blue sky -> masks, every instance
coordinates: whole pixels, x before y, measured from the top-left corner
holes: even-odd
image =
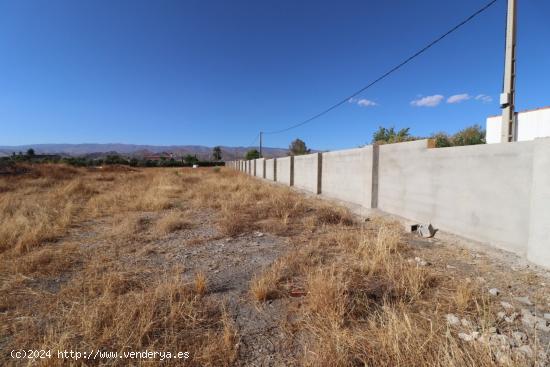
[[[259,130],[273,130],[294,124],[317,113],[365,85],[485,4],[488,0],[442,1],[438,0],[346,1],[280,1],[82,0],[0,0],[0,145],[55,143],[113,142],[147,144],[249,145]],[[454,132],[475,122],[484,125],[486,116],[499,113],[498,100],[502,82],[505,10],[506,0],[501,1],[466,26],[390,77],[349,103],[311,123],[284,134],[266,136],[266,145],[283,147],[298,136],[316,149],[336,149],[356,146],[370,141],[374,130],[379,126],[410,127],[413,134],[424,135],[439,131]],[[545,0],[524,0],[519,2],[517,106],[519,110],[550,105],[550,47],[549,2]]]

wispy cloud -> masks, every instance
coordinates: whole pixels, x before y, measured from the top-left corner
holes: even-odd
[[[475,99],[476,100],[480,101],[484,103],[489,103],[493,101],[493,98],[490,96],[484,94],[480,94],[476,96]]]
[[[469,94],[465,93],[461,94],[458,94],[450,96],[447,100],[447,103],[452,104],[460,103],[460,102],[468,100],[472,98]]]
[[[434,107],[440,104],[444,98],[444,96],[443,95],[435,94],[437,95],[428,96],[417,99],[410,102],[411,105],[419,107]]]
[[[367,99],[362,99],[352,98],[348,101],[351,103],[354,103],[360,106],[365,107],[371,107],[376,106],[379,104],[374,101]]]

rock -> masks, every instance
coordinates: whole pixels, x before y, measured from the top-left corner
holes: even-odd
[[[473,331],[475,332],[469,333],[471,334],[463,333],[459,333],[458,336],[461,339],[465,341],[470,342],[475,340],[479,338],[479,332]]]
[[[519,331],[516,331],[512,333],[512,338],[520,345],[524,344],[528,340],[528,336],[524,333]]]
[[[449,269],[456,269],[456,266],[448,265],[446,265],[446,268]]]
[[[452,325],[455,326],[460,325],[460,320],[456,315],[452,314],[447,314],[445,317],[448,325]]]
[[[509,317],[505,317],[504,320],[508,323],[512,323],[516,320],[519,315],[516,312],[512,313]]]
[[[488,291],[490,295],[494,296],[498,296],[500,293],[499,289],[495,288],[490,288],[492,289],[488,289],[490,290]]]
[[[421,258],[419,257],[415,257],[414,261],[415,260],[417,264],[417,265],[422,266],[427,266],[429,263]]]
[[[549,319],[550,321],[550,313],[544,313],[543,317],[546,319]]]
[[[508,309],[512,309],[514,308],[510,303],[502,301],[501,303],[500,303],[503,308]]]
[[[498,329],[495,327],[490,327],[488,330],[488,331],[490,334],[494,334],[498,333]]]
[[[425,225],[427,224],[419,224],[416,231],[419,235],[425,238],[430,238],[434,236],[436,231],[431,224]]]
[[[533,356],[533,352],[530,346],[528,345],[522,345],[521,347],[517,348],[518,351],[522,353],[526,356],[530,358]]]
[[[256,237],[262,237],[265,235],[261,232],[256,232],[254,233]]]
[[[550,328],[548,320],[545,319],[532,314],[532,312],[526,309],[521,309],[522,317],[522,322],[526,327],[550,333]]]
[[[510,346],[510,337],[509,339],[506,335],[500,334],[494,334],[490,336],[490,343],[495,346],[502,347],[507,350]]]
[[[530,301],[528,296],[523,296],[525,297],[515,297],[515,300],[525,305],[526,305],[530,306],[534,304]]]
[[[461,320],[461,325],[464,327],[469,328],[471,329],[473,325],[472,324],[470,321],[464,318],[462,319]]]
[[[500,320],[502,320],[506,318],[506,313],[502,311],[501,311],[497,313],[497,318]]]

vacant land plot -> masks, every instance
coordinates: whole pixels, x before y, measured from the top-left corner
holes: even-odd
[[[550,296],[548,278],[527,268],[516,269],[476,251],[405,234],[399,225],[384,218],[357,218],[345,209],[225,169],[132,169],[117,167],[98,169],[78,169],[62,166],[27,166],[0,177],[0,365],[157,365],[160,357],[108,358],[95,352],[189,352],[187,357],[164,359],[161,365],[218,366],[400,366],[423,365],[435,366],[548,365]],[[12,350],[52,350],[51,359],[13,359]],[[86,359],[58,358],[58,350],[93,354]]]

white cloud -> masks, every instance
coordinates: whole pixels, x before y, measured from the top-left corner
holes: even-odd
[[[349,101],[349,103],[355,103],[360,106],[365,107],[371,107],[376,106],[379,104],[374,101],[367,99],[361,99],[351,98]]]
[[[360,106],[367,107],[371,106],[375,106],[379,105],[375,102],[367,99],[361,99],[357,101],[357,104]]]
[[[447,99],[447,103],[452,104],[459,103],[463,101],[468,100],[472,98],[469,94],[465,93],[461,94],[458,94],[451,96]]]
[[[437,95],[428,96],[417,99],[410,102],[411,105],[419,107],[434,107],[440,104],[444,97],[443,95],[435,94]]]
[[[480,94],[476,96],[475,99],[476,100],[480,101],[484,103],[489,103],[493,101],[493,98],[490,96],[482,94]]]

